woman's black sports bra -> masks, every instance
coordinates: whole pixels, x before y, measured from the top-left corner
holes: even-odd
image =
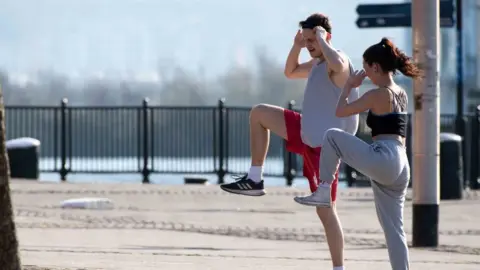
[[[396,93],[389,88],[387,88],[393,95],[392,106],[393,112],[385,114],[379,115],[372,113],[369,109],[368,115],[366,121],[367,126],[371,129],[371,136],[374,137],[378,135],[398,135],[404,137],[406,137],[408,118],[407,110],[408,98],[404,90],[403,89],[400,93]]]

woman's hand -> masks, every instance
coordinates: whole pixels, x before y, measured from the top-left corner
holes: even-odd
[[[357,70],[352,74],[351,74],[346,83],[346,87],[344,88],[356,88],[360,86],[365,78],[366,78],[366,74],[364,70],[363,69],[361,70]]]

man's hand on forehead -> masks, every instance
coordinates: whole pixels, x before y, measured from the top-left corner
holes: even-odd
[[[323,27],[319,26],[318,26],[314,28],[314,33],[315,31],[316,36],[319,40],[321,39],[326,40],[329,35],[329,34]]]

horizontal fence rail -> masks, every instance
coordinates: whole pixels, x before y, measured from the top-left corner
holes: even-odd
[[[219,184],[224,182],[225,174],[244,174],[250,165],[249,126],[250,108],[226,106],[224,99],[220,99],[217,106],[203,107],[150,106],[146,98],[140,106],[98,107],[89,107],[69,106],[65,98],[59,106],[42,107],[30,106],[6,106],[6,128],[7,138],[31,137],[41,141],[40,162],[40,171],[58,173],[64,182],[70,173],[93,173],[97,174],[128,173],[142,174],[143,183],[149,183],[151,174],[217,174]],[[480,163],[480,115],[478,109],[475,114],[467,116],[462,120],[465,128],[463,136],[463,149],[464,181],[472,188],[479,188],[478,182]],[[265,166],[265,176],[285,177],[287,185],[292,185],[294,179],[302,175],[302,158],[285,150],[283,138],[272,136]],[[340,174],[350,187],[357,181],[364,179],[362,175],[346,165],[342,164]],[[442,115],[440,120],[441,132],[455,133],[455,127],[459,119],[454,115]],[[371,141],[370,131],[365,123],[366,114],[362,114],[357,137],[369,142]],[[408,127],[407,151],[410,161],[412,156],[411,143],[411,126]],[[294,110],[294,102],[289,102],[286,108]]]

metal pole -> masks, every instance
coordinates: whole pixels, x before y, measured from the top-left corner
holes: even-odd
[[[465,141],[466,129],[466,122],[464,118],[464,79],[463,62],[464,58],[463,51],[463,25],[462,4],[462,0],[456,0],[455,4],[456,14],[456,65],[457,71],[456,94],[457,98],[455,126],[455,133],[462,137],[462,161],[465,165],[467,160],[466,157],[467,149]],[[466,170],[463,170],[462,181],[465,183],[467,180],[467,175]]]
[[[225,100],[226,99],[222,98],[218,100],[218,108],[217,106],[218,114],[218,120],[219,134],[218,138],[219,138],[218,142],[219,156],[218,155],[219,161],[219,165],[217,173],[218,177],[218,184],[223,184],[224,182],[224,178],[226,173],[224,164],[225,162],[225,137],[229,133],[225,132]]]
[[[72,123],[67,121],[67,109],[68,99],[64,98],[61,102],[60,115],[60,148],[61,164],[60,173],[61,179],[62,181],[66,181],[67,173],[68,175],[67,162],[67,139],[70,143],[71,137],[67,138],[67,122],[70,126],[71,124]]]
[[[439,137],[440,133],[439,82],[440,29],[439,12],[439,0],[412,0],[412,7],[413,58],[415,62],[419,63],[426,77],[414,80],[414,88],[415,108],[413,120],[413,233],[412,245],[416,247],[434,247],[438,245],[439,206],[440,202],[439,189]]]
[[[476,79],[476,85],[475,83],[476,88],[480,88],[480,73],[479,75],[480,69],[480,58],[477,53],[476,56],[476,67],[475,71]],[[474,7],[476,12],[475,16],[476,20],[475,24],[480,26],[480,0],[477,0],[473,7],[473,9]],[[476,36],[477,38],[475,42],[476,42],[476,52],[480,51],[480,27],[476,27]],[[474,102],[477,103],[477,100]]]
[[[464,135],[463,115],[464,109],[464,103],[463,66],[463,41],[462,6],[462,0],[456,0],[455,8],[456,10],[456,55],[457,81],[456,85],[457,91],[457,114],[456,133],[463,137]]]
[[[148,102],[149,102],[148,98],[145,98],[142,103],[142,115],[143,137],[143,160],[142,177],[143,175],[142,183],[146,183],[144,184],[150,183],[149,174],[150,176],[150,171],[148,166],[149,164],[149,140],[148,142],[149,137],[148,130],[149,130],[148,121]]]

